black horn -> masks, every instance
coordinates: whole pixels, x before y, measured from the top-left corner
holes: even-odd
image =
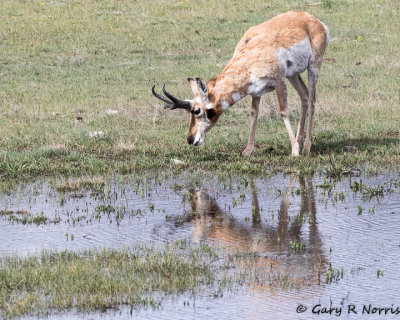
[[[168,109],[173,110],[179,108],[184,109],[190,111],[192,108],[191,103],[188,101],[181,100],[173,96],[165,90],[165,83],[162,90],[167,97],[167,98],[155,92],[155,84],[152,88],[152,92],[154,96],[166,103],[164,107],[164,109]]]
[[[172,104],[172,101],[171,101],[167,99],[161,95],[155,92],[155,84],[152,88],[152,92],[154,96],[163,101],[167,103]]]
[[[173,107],[174,103],[168,99],[159,94],[155,92],[155,85],[153,85],[152,90],[153,95],[159,99],[166,103],[166,106],[165,104],[164,109]]]
[[[172,110],[178,108],[186,109],[186,110],[190,111],[192,108],[192,106],[190,102],[188,101],[181,100],[175,97],[166,91],[165,86],[165,84],[164,83],[162,90],[165,95],[173,102],[173,106],[170,109]]]

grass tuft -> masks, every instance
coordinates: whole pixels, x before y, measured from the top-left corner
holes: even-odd
[[[131,249],[119,251],[114,249],[94,250],[79,252],[66,251],[56,252],[45,252],[40,255],[22,258],[14,257],[3,257],[0,261],[0,317],[5,318],[18,317],[28,314],[44,314],[71,309],[82,311],[99,310],[104,310],[122,305],[127,305],[134,308],[146,305],[156,307],[161,303],[152,296],[156,293],[163,294],[177,294],[197,289],[202,285],[208,285],[214,282],[215,278],[211,269],[211,263],[215,253],[204,247],[190,248],[184,255],[182,250],[175,246],[168,246],[161,250],[148,247],[138,246]]]

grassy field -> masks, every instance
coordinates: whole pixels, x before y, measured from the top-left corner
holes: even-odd
[[[360,167],[370,172],[399,169],[400,157],[400,88],[398,82],[400,71],[400,10],[398,0],[374,1],[326,0],[310,2],[299,0],[282,2],[275,0],[229,1],[191,0],[179,1],[165,0],[143,1],[59,1],[6,1],[0,3],[1,26],[0,59],[1,111],[0,176],[10,179],[40,175],[129,173],[141,169],[173,168],[172,159],[180,159],[190,168],[215,169],[228,172],[266,174],[279,170],[309,173],[320,170],[344,171],[351,167]],[[241,152],[248,142],[250,99],[246,98],[230,109],[221,117],[218,124],[207,136],[205,144],[197,149],[186,144],[188,116],[184,111],[164,112],[159,101],[151,95],[151,87],[165,82],[170,91],[183,98],[192,98],[186,77],[201,77],[205,79],[217,75],[229,59],[237,42],[248,28],[287,10],[306,10],[324,21],[330,29],[331,39],[317,89],[317,106],[311,156],[296,158],[290,157],[290,143],[283,123],[276,112],[276,98],[273,92],[262,99],[262,114],[257,131],[255,151],[250,159],[241,158]],[[292,121],[297,121],[301,101],[290,87],[289,105],[292,111]],[[344,152],[344,146],[356,146],[359,150],[354,154]],[[105,135],[92,138],[88,133],[101,130]],[[108,109],[118,110],[118,115],[106,115]]]

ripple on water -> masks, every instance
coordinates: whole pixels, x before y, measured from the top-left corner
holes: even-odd
[[[252,260],[252,268],[287,275],[294,286],[270,286],[253,284],[214,296],[212,292],[200,294],[196,297],[186,295],[165,299],[161,309],[133,311],[140,319],[208,319],[212,318],[225,319],[291,319],[312,318],[311,310],[314,305],[344,307],[352,303],[358,308],[370,303],[379,306],[395,306],[400,296],[400,278],[398,274],[398,257],[400,253],[400,212],[399,191],[397,186],[385,191],[383,197],[366,198],[362,193],[351,189],[352,180],[344,179],[329,190],[322,188],[323,177],[306,178],[279,175],[266,180],[258,179],[244,183],[237,179],[229,183],[213,178],[205,178],[202,185],[194,187],[183,178],[178,177],[161,182],[151,179],[139,187],[130,181],[117,182],[111,179],[104,187],[105,193],[82,192],[78,197],[71,193],[59,193],[48,182],[36,183],[34,188],[29,185],[7,195],[0,195],[0,208],[14,211],[25,210],[34,215],[41,212],[51,220],[58,218],[59,222],[39,226],[11,223],[5,215],[0,220],[0,255],[12,254],[23,255],[49,250],[66,248],[76,250],[98,247],[122,247],[142,243],[158,244],[184,238],[197,242],[208,241],[231,253],[256,252],[260,258]],[[118,312],[84,315],[72,313],[58,315],[53,319],[125,319],[131,313],[127,307]],[[392,176],[362,178],[365,185],[373,186],[394,180]],[[330,284],[325,284],[326,276],[331,268],[337,276]],[[310,308],[300,316],[295,312],[299,303]],[[377,278],[377,269],[383,270],[385,276]]]

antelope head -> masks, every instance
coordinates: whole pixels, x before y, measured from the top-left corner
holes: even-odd
[[[166,103],[163,109],[184,109],[190,112],[190,118],[187,142],[192,145],[199,146],[203,143],[207,132],[212,128],[220,116],[221,112],[217,111],[215,104],[214,99],[210,99],[211,97],[208,90],[207,84],[202,79],[198,78],[194,79],[188,78],[189,83],[194,95],[194,100],[181,100],[175,97],[166,91],[164,83],[162,90],[166,97],[160,95],[156,93],[153,86],[152,91],[153,95]]]

